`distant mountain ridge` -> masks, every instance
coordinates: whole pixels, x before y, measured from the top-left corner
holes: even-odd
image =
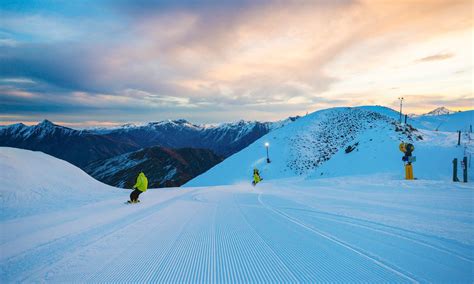
[[[152,122],[142,125],[127,124],[120,127],[108,129],[101,129],[89,130],[94,133],[110,135],[112,137],[123,137],[131,140],[138,144],[143,148],[158,145],[165,147],[176,148],[183,148],[188,147],[197,148],[210,149],[217,154],[225,157],[237,152],[244,148],[257,139],[274,129],[281,127],[298,119],[298,117],[290,117],[288,119],[276,122],[270,122],[248,121],[241,120],[236,122],[211,125],[194,124],[184,119]]]
[[[85,130],[77,130],[57,125],[47,120],[44,120],[40,123],[33,126],[27,126],[21,123],[5,127],[0,129],[0,146],[4,146],[39,151],[46,153],[69,162],[79,167],[84,166],[91,161],[110,157],[138,149],[140,146],[135,142],[125,138],[121,139],[107,135],[101,135]]]
[[[4,146],[41,151],[70,162],[75,165],[82,167],[94,161],[106,159],[118,155],[148,147],[159,146],[170,148],[196,148],[209,149],[221,156],[228,156],[242,149],[271,130],[296,120],[296,118],[291,118],[284,121],[276,122],[240,121],[233,123],[227,123],[211,126],[193,124],[183,119],[154,122],[139,126],[129,124],[121,127],[109,129],[89,129],[77,130],[58,125],[46,120],[34,126],[27,126],[21,123],[0,128],[0,146]]]

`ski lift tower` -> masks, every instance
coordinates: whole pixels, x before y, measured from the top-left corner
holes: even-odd
[[[401,124],[402,122],[402,105],[404,98],[402,97],[397,98],[400,100],[400,115],[399,120]]]

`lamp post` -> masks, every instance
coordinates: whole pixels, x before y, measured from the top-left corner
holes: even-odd
[[[267,163],[270,163],[271,162],[269,158],[269,143],[267,142],[265,143],[267,158]]]
[[[401,124],[402,122],[402,103],[404,99],[403,97],[399,97],[398,99],[400,100],[400,117],[399,119]]]

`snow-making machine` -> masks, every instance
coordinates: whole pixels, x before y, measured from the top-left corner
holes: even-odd
[[[412,163],[416,161],[416,157],[412,155],[412,151],[413,152],[415,148],[413,145],[414,144],[402,142],[399,146],[400,151],[404,153],[404,157],[403,155],[402,160],[404,162],[405,166],[405,179],[408,180],[412,180],[414,179]]]

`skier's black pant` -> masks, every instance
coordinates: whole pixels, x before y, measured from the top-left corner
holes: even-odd
[[[130,195],[130,199],[132,202],[137,200],[139,196],[139,195],[143,192],[138,189],[135,189]]]

